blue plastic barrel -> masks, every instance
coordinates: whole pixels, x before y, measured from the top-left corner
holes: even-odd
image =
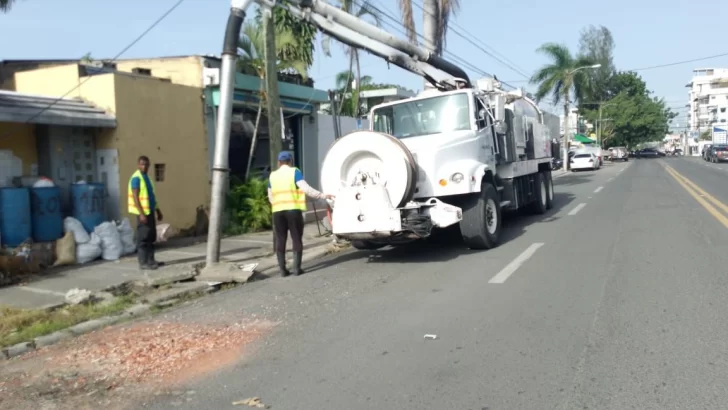
[[[50,242],[55,241],[63,236],[63,218],[61,210],[61,192],[59,187],[55,186],[51,187],[36,187],[30,188],[31,204],[31,214],[32,234],[34,242]]]
[[[3,245],[10,247],[14,247],[19,245],[24,241],[31,238],[32,234],[30,210],[30,196],[28,188],[0,188],[0,239]]]
[[[75,219],[79,220],[87,232],[92,233],[94,228],[102,223],[106,220],[105,197],[105,188],[104,184],[98,183],[88,183],[86,184],[72,184],[70,190],[72,215]]]

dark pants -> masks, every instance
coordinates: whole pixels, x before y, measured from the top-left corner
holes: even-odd
[[[303,213],[299,210],[288,210],[273,213],[274,234],[275,234],[274,241],[275,251],[278,253],[285,253],[288,233],[290,231],[292,242],[292,250],[295,252],[302,252],[303,248],[302,240],[304,225]]]
[[[154,210],[149,215],[145,216],[147,220],[146,224],[142,223],[138,215],[137,218],[137,228],[136,232],[138,261],[140,265],[147,265],[154,262],[154,244],[157,238],[156,221],[156,216]]]

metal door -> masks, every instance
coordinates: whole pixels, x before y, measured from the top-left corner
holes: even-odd
[[[118,157],[118,151],[115,149],[96,149],[97,173],[97,180],[106,186],[107,198],[106,208],[108,213],[107,217],[117,220],[121,218],[121,194],[122,188],[120,183],[120,179]]]

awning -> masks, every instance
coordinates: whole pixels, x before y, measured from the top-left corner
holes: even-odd
[[[581,143],[588,144],[595,143],[596,141],[589,138],[581,134],[575,134],[573,138],[576,141]]]
[[[81,100],[51,97],[33,94],[28,94],[9,91],[0,91],[0,122],[28,123],[50,125],[88,127],[115,128],[117,124],[115,117],[98,108]]]

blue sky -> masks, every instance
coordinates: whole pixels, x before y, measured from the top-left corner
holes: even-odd
[[[695,14],[697,10],[716,16],[728,16],[728,0],[703,0],[698,4],[685,0],[615,0],[597,5],[575,0],[548,2],[533,0],[511,1],[461,0],[461,12],[454,20],[458,31],[473,35],[529,74],[547,61],[535,51],[544,41],[562,42],[575,49],[581,28],[590,24],[607,26],[612,32],[616,42],[615,63],[619,69],[632,69],[681,61],[728,52],[728,44],[724,24],[712,24],[707,15]],[[116,55],[178,0],[19,0],[8,14],[0,16],[0,59],[79,58],[89,52],[96,58],[107,58]],[[121,58],[195,54],[219,54],[229,5],[228,0],[185,0],[183,4]],[[640,71],[648,86],[681,113],[677,123],[684,122],[685,109],[679,109],[687,100],[685,84],[689,81],[692,69],[698,67],[728,67],[728,56],[714,59],[662,68]],[[523,76],[513,71],[451,32],[448,37],[448,51],[482,69],[516,85],[525,85]],[[423,84],[420,78],[396,67],[388,68],[379,58],[363,55],[362,71],[379,82],[396,83],[417,90]],[[324,57],[319,48],[310,74],[317,82],[317,88],[331,88],[334,75],[348,66],[341,47],[333,46],[333,57]],[[372,0],[378,7],[397,12],[395,0]],[[416,9],[416,22],[421,23],[422,14]]]

